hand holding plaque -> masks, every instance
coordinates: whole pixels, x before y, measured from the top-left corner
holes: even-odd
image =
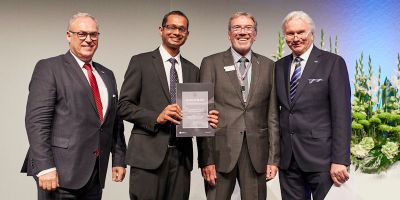
[[[210,136],[214,136],[214,131],[208,122],[209,106],[214,103],[213,83],[182,83],[177,85],[177,103],[181,108],[183,113],[183,117],[181,123],[176,126],[176,137],[191,137],[195,136],[199,137]]]

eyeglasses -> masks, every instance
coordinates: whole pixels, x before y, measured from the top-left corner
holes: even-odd
[[[299,39],[305,39],[308,35],[310,32],[309,30],[308,32],[292,33],[287,33],[285,34],[285,38],[288,40],[293,40],[296,36]]]
[[[81,40],[85,40],[89,34],[90,39],[93,40],[98,40],[99,34],[101,33],[97,32],[79,32],[67,31],[73,34],[76,34],[79,39]]]
[[[178,30],[180,34],[181,33],[184,34],[188,32],[187,28],[182,26],[172,25],[164,25],[163,28],[164,28],[169,32],[174,32],[172,31]]]
[[[255,31],[255,27],[253,26],[244,26],[244,27],[237,25],[233,26],[231,26],[231,31],[236,32],[241,32],[243,30],[248,33],[254,32]]]

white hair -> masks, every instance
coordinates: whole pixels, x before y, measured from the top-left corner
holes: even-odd
[[[99,29],[99,26],[97,21],[95,17],[94,17],[88,13],[77,12],[79,13],[75,14],[70,18],[67,31],[70,31],[71,26],[78,18],[83,17],[88,17],[94,20],[96,24],[96,28]]]
[[[302,20],[308,24],[309,24],[311,28],[311,32],[314,33],[315,29],[315,25],[312,19],[308,14],[303,11],[292,11],[286,16],[282,22],[282,31],[285,32],[285,27],[286,23],[294,19],[298,19]]]

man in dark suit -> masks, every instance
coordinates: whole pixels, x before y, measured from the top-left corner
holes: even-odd
[[[29,95],[27,104],[25,121],[30,147],[22,171],[35,178],[38,186],[38,199],[90,199],[96,200],[101,199],[104,186],[110,151],[112,154],[112,175],[114,181],[119,182],[123,180],[125,173],[124,159],[126,148],[122,121],[117,118],[117,87],[113,72],[101,65],[91,60],[97,48],[99,36],[97,20],[87,13],[77,13],[70,20],[66,37],[69,43],[69,51],[65,54],[39,61],[35,67],[29,87]]]
[[[302,11],[295,11],[288,14],[284,20],[282,26],[287,45],[292,50],[291,54],[276,62],[276,83],[280,109],[281,150],[280,171],[279,175],[282,195],[283,200],[307,199],[311,190],[314,200],[323,200],[334,182],[338,186],[350,178],[346,168],[350,163],[351,118],[350,87],[347,69],[345,62],[340,56],[319,49],[313,45],[315,26],[312,19]]]
[[[144,199],[153,200],[185,200],[189,198],[190,184],[190,173],[193,161],[192,138],[175,138],[175,125],[180,123],[182,116],[182,110],[176,103],[176,84],[198,82],[199,69],[180,55],[180,48],[185,42],[189,34],[188,28],[189,24],[188,18],[180,11],[171,11],[165,15],[159,29],[162,41],[162,45],[154,51],[133,56],[129,64],[121,90],[118,112],[121,118],[134,124],[129,141],[126,162],[131,166],[130,177],[130,198],[140,200]],[[209,121],[214,128],[217,122],[217,111],[210,111]]]
[[[250,49],[257,35],[257,23],[254,17],[248,13],[238,12],[229,19],[228,33],[232,46],[226,51],[209,56],[203,59],[200,69],[200,82],[210,82],[214,83],[215,99],[215,108],[220,112],[219,119],[219,128],[215,134],[215,138],[198,138],[199,162],[206,184],[207,199],[212,200],[230,199],[237,179],[240,186],[242,199],[261,200],[266,200],[266,181],[275,177],[279,160],[279,148],[278,113],[274,74],[274,63],[270,59],[255,53]]]

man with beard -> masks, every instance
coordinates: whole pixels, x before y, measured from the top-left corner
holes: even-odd
[[[340,56],[319,49],[313,45],[315,24],[312,19],[302,11],[293,11],[287,15],[283,21],[282,28],[286,42],[292,53],[276,62],[277,93],[280,107],[281,152],[280,169],[279,178],[283,200],[308,199],[311,191],[314,200],[323,200],[334,182],[337,186],[348,180],[349,176],[346,168],[350,163],[351,120],[350,87],[346,63]]]
[[[203,59],[200,69],[200,82],[210,82],[214,84],[215,98],[215,108],[220,112],[219,119],[219,128],[216,132],[214,138],[198,138],[199,160],[199,165],[202,169],[202,173],[206,183],[206,192],[208,200],[230,199],[237,179],[240,187],[242,199],[261,200],[266,200],[266,181],[275,177],[279,160],[279,151],[278,110],[275,90],[274,65],[273,61],[252,51],[251,47],[256,38],[257,32],[257,22],[251,14],[244,12],[237,12],[230,18],[228,26],[228,35],[232,46],[226,51],[209,56]]]
[[[126,162],[131,166],[130,177],[130,199],[175,200],[185,200],[189,198],[190,186],[190,175],[193,161],[192,138],[175,138],[176,125],[180,123],[182,116],[182,110],[176,103],[176,83],[198,83],[199,69],[180,55],[180,48],[185,42],[189,34],[188,28],[189,24],[188,18],[180,11],[171,11],[165,15],[159,28],[162,41],[160,47],[153,51],[133,56],[129,64],[121,90],[121,96],[119,102],[119,115],[125,120],[134,124],[129,141]],[[211,126],[215,128],[218,121],[217,111],[210,111],[209,120]]]

